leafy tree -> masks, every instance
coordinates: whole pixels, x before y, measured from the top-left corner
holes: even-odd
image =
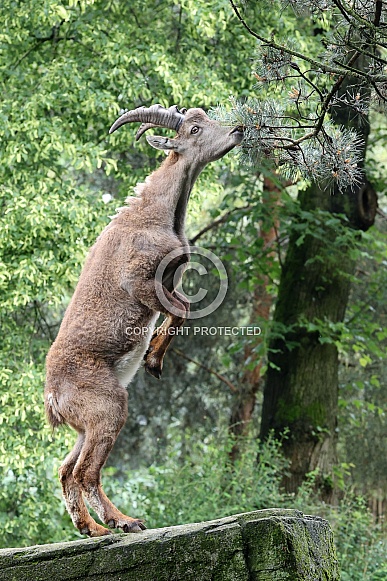
[[[131,133],[123,132],[108,139],[107,130],[121,108],[153,103],[191,105],[207,107],[227,98],[236,88],[243,92],[248,86],[248,65],[237,64],[236,54],[244,55],[246,42],[230,24],[232,16],[221,1],[206,2],[189,0],[183,3],[155,0],[147,2],[48,0],[39,3],[29,0],[21,4],[6,0],[0,6],[2,20],[0,78],[2,98],[1,121],[0,183],[2,211],[0,228],[1,358],[1,392],[0,518],[3,532],[1,544],[8,546],[60,540],[74,535],[61,499],[56,469],[70,447],[73,435],[63,430],[52,436],[43,417],[44,358],[76,282],[86,253],[114,210],[114,201],[119,205],[133,186],[155,167],[156,159],[143,144],[133,149]],[[213,186],[215,173],[226,172],[224,164],[206,172],[200,184],[207,196],[219,196],[223,186]]]

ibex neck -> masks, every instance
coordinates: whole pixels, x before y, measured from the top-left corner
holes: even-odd
[[[174,229],[178,235],[184,235],[185,219],[188,201],[194,184],[204,166],[185,162],[182,158],[170,154],[159,169],[149,176],[139,193],[144,203],[149,218],[154,217],[158,224],[163,224]]]
[[[182,163],[181,170],[179,173],[179,182],[175,192],[174,201],[174,217],[173,228],[178,235],[184,235],[187,207],[191,192],[196,181],[205,165],[199,164],[194,165]]]

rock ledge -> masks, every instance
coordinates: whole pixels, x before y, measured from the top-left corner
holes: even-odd
[[[139,534],[118,534],[100,538],[15,549],[0,549],[0,581],[60,581],[75,580],[122,581],[126,580],[161,581],[338,581],[340,577],[331,528],[328,522],[319,517],[307,516],[296,510],[269,509],[236,515],[212,521],[144,531]]]

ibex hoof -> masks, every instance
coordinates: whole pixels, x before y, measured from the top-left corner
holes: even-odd
[[[109,527],[114,528],[120,528],[126,533],[134,533],[141,532],[146,529],[146,527],[141,519],[135,519],[128,521],[124,521],[120,519],[116,521],[114,519],[110,519],[107,523]]]
[[[80,530],[81,534],[84,534],[89,536],[90,537],[96,537],[108,535],[111,535],[112,533],[110,530],[95,523],[96,524],[92,527],[88,527],[88,526],[84,527]]]
[[[161,366],[157,365],[158,366],[152,366],[147,363],[145,365],[145,369],[149,374],[158,379],[160,379],[162,374],[162,370]]]
[[[130,533],[141,532],[144,530],[146,530],[146,526],[144,524],[141,520],[136,520],[131,523],[123,525],[123,531],[126,533]]]

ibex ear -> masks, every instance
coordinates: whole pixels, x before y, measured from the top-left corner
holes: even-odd
[[[157,149],[162,150],[169,151],[178,149],[178,144],[175,140],[167,138],[160,136],[153,136],[155,135],[149,136],[149,134],[146,138],[149,144],[153,147]]]

